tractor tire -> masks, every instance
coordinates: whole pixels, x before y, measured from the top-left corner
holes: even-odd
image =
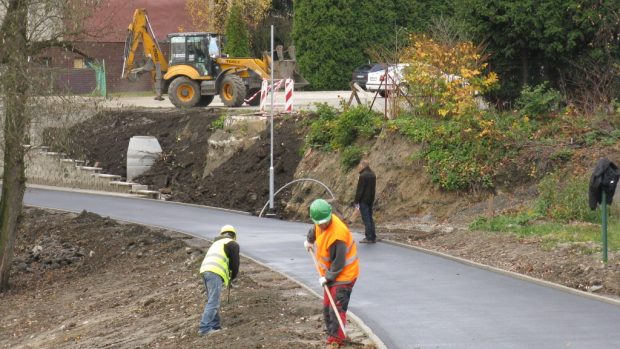
[[[247,104],[251,106],[259,106],[260,104],[261,97],[260,94],[256,96],[255,96],[256,97],[247,103]],[[248,89],[246,96],[248,98],[254,96],[254,93],[255,94],[261,90],[258,88],[251,88],[253,89]]]
[[[199,100],[199,102],[194,106],[199,107],[207,107],[213,100],[214,99],[214,95],[202,95]]]
[[[200,87],[198,83],[186,77],[182,76],[173,80],[169,87],[168,92],[169,98],[173,105],[179,108],[190,108],[196,106],[199,102],[201,97],[200,92]]]
[[[223,79],[220,86],[220,98],[224,104],[229,107],[240,107],[244,102],[246,91],[242,78],[237,75],[233,74],[226,74]]]

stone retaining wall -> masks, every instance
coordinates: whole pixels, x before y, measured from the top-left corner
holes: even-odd
[[[119,175],[101,173],[101,167],[85,166],[83,161],[66,158],[65,154],[47,151],[45,147],[36,149],[31,149],[28,153],[26,159],[26,175],[28,184],[36,184],[71,188],[133,194],[145,197],[159,198],[159,192],[148,190],[148,186],[135,183],[122,181],[123,178]]]

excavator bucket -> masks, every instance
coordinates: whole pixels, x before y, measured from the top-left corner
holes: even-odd
[[[282,45],[277,45],[276,50],[277,56],[274,60],[274,79],[284,79],[293,78],[296,90],[309,84],[309,82],[304,78],[300,74],[297,67],[295,47],[291,46],[285,51]],[[265,53],[268,62],[270,61],[270,57]],[[285,54],[288,54],[288,59],[285,58]]]

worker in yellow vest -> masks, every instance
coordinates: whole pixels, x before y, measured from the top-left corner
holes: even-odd
[[[304,245],[308,251],[314,250],[315,255],[318,262],[320,276],[319,283],[326,286],[335,302],[338,314],[332,309],[327,293],[324,290],[323,305],[323,313],[328,335],[327,342],[328,348],[339,348],[343,343],[345,336],[339,325],[338,316],[342,319],[342,323],[346,325],[346,313],[353,287],[359,275],[359,261],[357,257],[357,246],[348,227],[341,219],[332,213],[331,205],[323,199],[316,199],[310,206],[310,217],[314,224],[310,230]]]
[[[221,228],[219,236],[215,238],[206,255],[200,267],[200,271],[207,293],[207,302],[200,323],[198,335],[200,336],[209,335],[220,331],[221,327],[219,311],[222,286],[227,287],[232,280],[236,278],[239,270],[240,254],[240,249],[239,245],[236,241],[236,232],[234,227],[230,225],[225,225]]]

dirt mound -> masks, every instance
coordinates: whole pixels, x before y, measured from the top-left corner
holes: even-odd
[[[157,138],[164,152],[164,157],[173,150],[178,157],[181,164],[186,164],[199,159],[198,154],[192,149],[198,149],[205,144],[212,130],[211,123],[220,116],[220,112],[213,109],[168,110],[154,109],[123,110],[105,111],[86,121],[67,129],[48,129],[44,135],[45,144],[49,146],[55,151],[67,153],[72,158],[89,161],[91,165],[97,164],[102,167],[104,173],[115,174],[126,178],[126,171],[127,151],[130,138],[134,136],[153,136]]]
[[[257,214],[269,200],[270,135],[268,129],[258,135],[258,140],[247,148],[240,149],[229,159],[212,171],[208,176],[203,178],[205,151],[201,155],[202,161],[189,162],[178,159],[189,147],[182,144],[170,145],[165,158],[137,180],[158,188],[168,187],[171,195],[170,200],[175,201],[200,204],[240,210]],[[292,118],[277,118],[274,122],[274,156],[273,160],[275,190],[294,179],[295,170],[301,158],[300,150],[303,145],[304,135],[299,126],[299,120]],[[288,200],[287,194],[283,193],[277,196],[277,205],[284,205]],[[194,150],[206,149],[191,144]]]
[[[172,110],[146,109],[111,111],[103,112],[89,120],[67,130],[50,129],[45,132],[46,142],[55,151],[64,152],[75,158],[89,160],[91,165],[97,164],[106,173],[126,176],[126,160],[128,144],[131,137],[137,135],[155,136],[162,147],[162,156],[149,171],[133,180],[140,183],[149,185],[156,190],[160,189],[173,201],[222,207],[255,213],[259,213],[269,198],[270,136],[268,130],[261,132],[257,141],[247,148],[239,149],[232,157],[203,178],[209,139],[214,130],[212,123],[222,115],[220,110]],[[275,190],[292,180],[298,163],[301,159],[300,150],[303,145],[304,135],[299,120],[289,117],[277,117],[274,123],[274,174]],[[280,207],[284,205],[290,196],[287,191],[278,195],[276,204]]]
[[[0,348],[205,348],[222,349],[273,348],[278,349],[301,348],[322,348],[324,339],[321,300],[290,280],[246,259],[242,259],[240,274],[230,294],[224,293],[222,299],[222,319],[224,330],[206,338],[197,336],[198,326],[206,299],[203,285],[197,273],[208,244],[205,240],[192,239],[176,233],[129,224],[121,224],[85,211],[79,215],[26,208],[19,229],[11,278],[11,288],[0,295],[0,312],[3,324],[0,333]],[[350,323],[351,344],[345,348],[376,348],[355,324]]]

